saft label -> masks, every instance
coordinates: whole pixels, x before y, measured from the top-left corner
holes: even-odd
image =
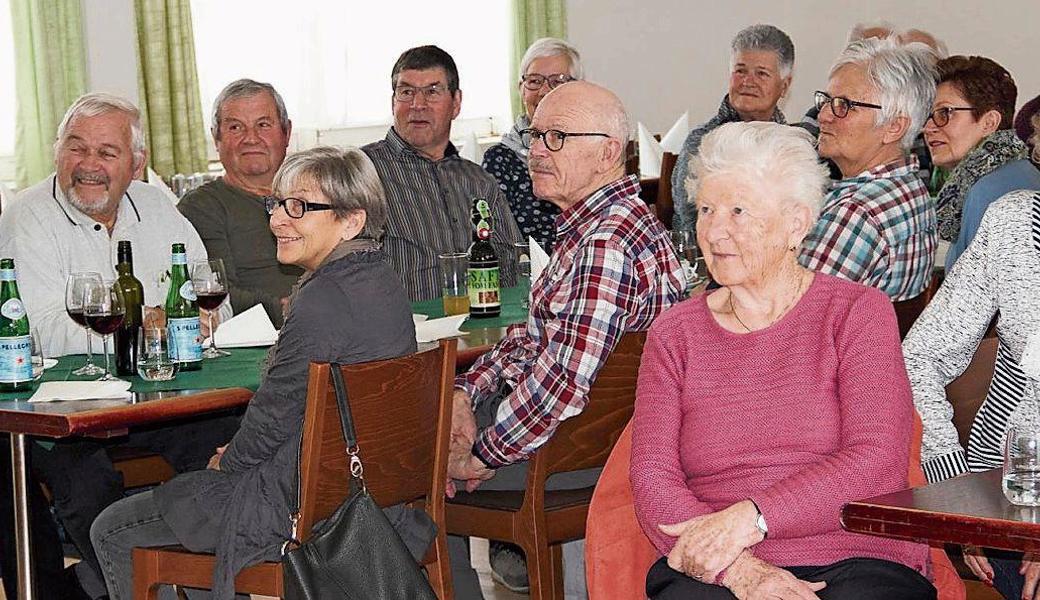
[[[492,268],[469,268],[467,274],[467,279],[471,307],[482,308],[490,308],[500,306],[499,267]]]
[[[24,306],[20,299],[16,298],[10,298],[0,306],[0,315],[12,320],[13,321],[17,321],[26,315]]]
[[[31,358],[31,343],[30,336],[0,337],[0,383],[11,383],[31,381],[33,377]]]
[[[200,322],[199,317],[188,317],[186,318],[168,318],[167,323],[169,351],[171,359],[178,362],[194,362],[202,360],[202,342]]]

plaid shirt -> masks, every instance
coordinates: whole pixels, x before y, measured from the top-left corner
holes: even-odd
[[[629,176],[609,184],[556,217],[556,244],[546,269],[533,284],[528,322],[509,327],[506,336],[467,372],[456,379],[456,386],[470,394],[475,406],[491,397],[503,380],[512,390],[500,405],[493,425],[481,431],[473,451],[488,465],[499,467],[526,459],[552,436],[559,422],[582,413],[592,381],[624,332],[645,330],[660,313],[681,298],[685,285],[683,273],[666,231],[638,196],[639,186],[635,177]]]
[[[880,166],[835,183],[826,199],[818,222],[803,244],[799,262],[807,268],[838,276],[880,289],[894,301],[910,299],[921,293],[930,282],[937,239],[937,225],[935,209],[926,187],[919,177],[917,159],[911,158]]]

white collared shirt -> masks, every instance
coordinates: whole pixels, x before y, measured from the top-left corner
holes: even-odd
[[[206,259],[206,251],[197,232],[157,187],[133,180],[121,201],[111,236],[105,227],[75,208],[66,198],[53,175],[17,195],[0,214],[0,257],[14,257],[19,291],[27,310],[31,326],[39,332],[45,356],[85,353],[86,349],[86,333],[67,314],[65,308],[65,286],[68,275],[78,271],[96,271],[106,278],[116,278],[117,241],[128,240],[132,243],[135,275],[143,284],[145,306],[163,306],[168,288],[164,276],[171,263],[171,244],[184,242],[189,260]],[[231,316],[230,303],[224,303],[219,312],[222,321]]]

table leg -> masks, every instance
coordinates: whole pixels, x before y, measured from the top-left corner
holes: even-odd
[[[19,600],[30,600],[34,598],[33,590],[29,522],[28,497],[28,465],[26,445],[26,438],[24,434],[10,433],[13,482],[15,525],[15,534],[17,549],[18,593]]]

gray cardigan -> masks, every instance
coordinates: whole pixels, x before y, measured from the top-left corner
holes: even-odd
[[[417,351],[411,311],[404,289],[381,250],[355,251],[338,258],[332,257],[300,285],[258,391],[250,403],[238,431],[221,459],[221,470],[203,470],[183,474],[154,490],[163,517],[183,545],[194,552],[216,552],[213,597],[220,600],[233,598],[233,577],[241,568],[267,560],[280,560],[279,548],[290,532],[290,506],[295,507],[299,451],[305,407],[308,368],[311,361],[366,362],[409,354]],[[401,508],[387,513],[413,552],[422,555],[435,530],[424,513]]]

